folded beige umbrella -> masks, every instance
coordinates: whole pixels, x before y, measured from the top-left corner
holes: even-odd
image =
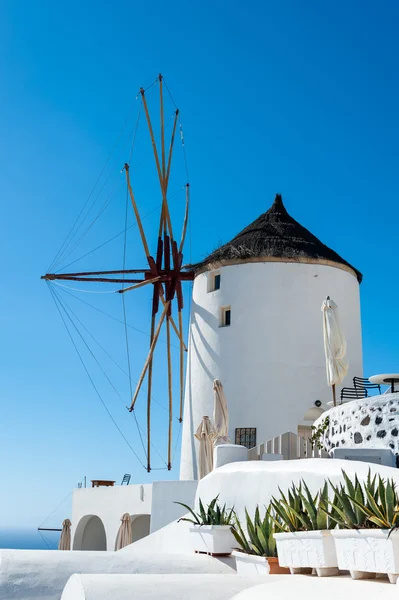
[[[215,379],[213,384],[214,396],[214,413],[213,417],[214,425],[214,445],[232,443],[228,436],[229,420],[227,404],[226,398],[224,392],[223,386],[220,380]]]
[[[326,372],[328,385],[332,387],[333,405],[336,406],[336,399],[335,386],[342,382],[348,371],[348,364],[345,359],[346,353],[346,341],[343,333],[341,329],[338,313],[338,307],[328,296],[322,305],[321,309],[323,313],[323,324],[324,346],[326,361]]]
[[[59,551],[60,550],[71,550],[71,522],[69,519],[65,519],[62,524],[62,529],[58,546]]]
[[[199,479],[201,479],[213,470],[213,445],[214,431],[212,425],[208,416],[204,416],[195,434],[195,438],[199,440],[198,463],[198,471]]]
[[[116,540],[116,550],[119,550],[132,543],[132,523],[131,518],[129,513],[124,513],[121,518],[121,524],[119,528]]]

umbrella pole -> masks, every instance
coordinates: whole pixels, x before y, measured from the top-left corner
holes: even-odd
[[[336,405],[336,395],[335,384],[333,384],[332,387],[333,403],[334,408]]]

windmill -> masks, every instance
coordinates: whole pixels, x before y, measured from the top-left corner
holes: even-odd
[[[182,423],[184,370],[184,353],[187,349],[184,342],[182,313],[183,307],[183,281],[193,281],[194,274],[183,265],[183,254],[187,231],[190,187],[188,181],[185,186],[185,212],[182,231],[178,242],[174,235],[168,203],[168,191],[179,112],[177,108],[174,113],[172,131],[168,147],[166,149],[164,114],[164,81],[161,73],[156,80],[159,84],[160,136],[160,144],[156,142],[145,90],[141,88],[139,94],[141,98],[151,143],[162,196],[157,244],[153,252],[150,250],[139,212],[131,181],[129,164],[125,162],[124,169],[127,189],[139,231],[144,253],[148,264],[147,268],[60,273],[47,273],[41,277],[48,282],[55,281],[95,282],[121,284],[121,288],[116,291],[120,294],[125,294],[146,286],[152,286],[152,308],[150,328],[150,348],[130,403],[129,412],[134,411],[138,395],[144,381],[147,380],[147,472],[151,471],[151,423],[153,364],[154,351],[162,328],[166,327],[167,366],[168,380],[168,410],[169,416],[167,469],[172,469],[172,410],[173,406],[172,381],[171,328],[176,334],[179,341],[179,367],[180,401],[179,421]]]

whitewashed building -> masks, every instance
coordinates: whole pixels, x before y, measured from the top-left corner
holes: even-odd
[[[321,304],[328,294],[339,307],[342,326],[347,342],[348,374],[342,385],[352,386],[352,377],[363,375],[359,287],[362,277],[358,271],[291,217],[286,210],[280,195],[276,195],[273,206],[231,240],[195,267],[187,365],[180,479],[197,478],[197,443],[194,433],[204,414],[212,418],[213,404],[212,384],[215,378],[222,380],[228,401],[230,424],[229,436],[233,442],[254,446],[287,431],[304,434],[318,415],[314,409],[321,401],[322,409],[331,398],[331,390],[327,387],[323,342]]]
[[[184,509],[176,504],[176,500],[193,505],[197,485],[197,441],[193,435],[204,415],[213,416],[213,382],[216,378],[222,381],[227,397],[230,420],[230,436],[232,441],[250,447],[289,431],[303,435],[313,422],[327,406],[331,392],[327,385],[323,344],[321,303],[329,294],[339,306],[342,325],[347,340],[349,369],[346,381],[349,386],[354,375],[362,376],[362,357],[359,291],[360,273],[288,215],[281,197],[277,195],[273,206],[233,239],[195,267],[187,368],[181,461],[181,481],[155,482],[151,484],[80,489],[74,490],[72,512],[72,550],[114,551],[121,516],[125,513],[131,514],[134,542],[160,529],[183,514]],[[315,410],[318,400],[323,405]]]

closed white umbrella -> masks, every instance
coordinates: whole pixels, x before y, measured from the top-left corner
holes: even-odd
[[[337,306],[328,296],[323,303],[321,308],[323,315],[323,324],[324,346],[326,361],[326,367],[327,381],[328,385],[332,387],[333,397],[333,404],[336,405],[335,386],[341,383],[346,375],[348,370],[348,365],[345,360],[346,350],[346,341],[340,326]]]
[[[204,416],[194,436],[199,440],[198,463],[198,471],[199,479],[201,479],[213,470],[213,443],[214,431],[208,416]]]
[[[132,523],[131,518],[129,513],[124,513],[121,518],[121,524],[117,534],[115,550],[119,550],[132,543]]]
[[[215,379],[213,383],[214,397],[214,413],[213,417],[214,425],[214,445],[232,443],[228,436],[229,420],[227,404],[226,398],[224,392],[223,386],[220,380]]]
[[[65,519],[62,524],[62,529],[58,546],[59,551],[60,550],[71,550],[71,522],[69,519]]]

